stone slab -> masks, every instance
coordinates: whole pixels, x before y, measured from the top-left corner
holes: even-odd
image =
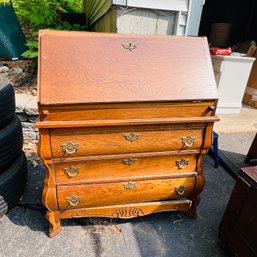
[[[23,136],[24,140],[37,140],[38,138],[37,133],[35,131],[23,129]]]
[[[29,94],[26,94],[16,93],[15,97],[16,101],[16,112],[19,113],[23,113],[25,112],[25,108],[29,102],[33,99],[33,96]]]
[[[22,126],[24,129],[28,130],[39,131],[37,130],[39,129],[35,128],[34,123],[26,122],[22,122]]]
[[[31,115],[38,115],[38,111],[37,98],[36,96],[33,96],[30,101],[29,100],[25,106],[25,110],[26,114]]]

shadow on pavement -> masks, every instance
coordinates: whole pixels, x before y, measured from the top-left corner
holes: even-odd
[[[90,237],[90,241],[94,251],[94,256],[100,257],[104,251],[104,242],[106,239],[106,233],[113,232],[114,236],[123,237],[124,247],[133,239],[128,235],[127,228],[131,227],[132,236],[137,245],[139,256],[145,257],[156,256],[187,256],[191,252],[191,256],[213,256],[222,257],[228,256],[226,252],[218,243],[218,227],[234,185],[235,181],[222,167],[214,170],[213,161],[208,155],[203,162],[206,180],[205,188],[201,195],[201,201],[198,208],[198,218],[194,220],[186,217],[183,213],[175,212],[164,212],[128,220],[97,218],[83,218],[62,220],[62,224],[63,228],[80,227],[80,229]],[[19,226],[26,226],[33,231],[38,231],[47,235],[49,225],[45,217],[45,209],[41,203],[41,197],[43,185],[44,174],[44,170],[42,165],[35,167],[29,162],[29,175],[27,188],[19,207],[12,210],[7,216],[10,221]],[[62,236],[68,237],[67,234]],[[238,156],[233,157],[238,159]]]

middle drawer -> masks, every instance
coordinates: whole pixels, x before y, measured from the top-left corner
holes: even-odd
[[[194,152],[190,153],[172,155],[167,153],[150,153],[116,156],[111,158],[102,159],[90,158],[86,160],[70,161],[58,162],[54,163],[56,175],[56,182],[59,183],[85,182],[89,183],[91,181],[113,181],[119,179],[129,179],[137,177],[145,177],[169,175],[173,174],[178,175],[182,173],[195,172],[198,154]]]
[[[114,154],[141,153],[139,152],[153,152],[166,151],[183,150],[200,149],[202,145],[204,136],[204,127],[192,128],[185,128],[173,129],[156,127],[156,129],[140,130],[136,128],[126,129],[122,131],[95,131],[84,129],[51,129],[50,131],[52,151],[53,158],[66,157],[75,157],[92,156]]]

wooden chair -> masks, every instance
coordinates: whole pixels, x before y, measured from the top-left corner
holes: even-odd
[[[257,257],[257,188],[257,166],[250,167],[242,168],[239,173],[234,189],[232,193],[220,225],[219,230],[219,237],[222,244],[224,246],[229,250],[230,256],[235,257]],[[257,138],[255,137],[255,143]]]
[[[251,145],[247,155],[246,154],[245,162],[248,163],[249,163],[249,161],[253,159],[257,159],[257,132],[255,136],[255,137]]]

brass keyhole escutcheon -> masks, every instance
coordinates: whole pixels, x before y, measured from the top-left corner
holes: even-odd
[[[175,187],[175,191],[177,194],[182,195],[185,193],[188,188],[187,186],[178,186],[180,187]]]
[[[135,188],[136,184],[136,182],[130,181],[128,182],[123,185],[125,189],[131,190],[131,189]]]
[[[127,158],[129,159],[125,159],[121,162],[124,164],[129,166],[135,163],[136,161],[136,159],[132,158]]]
[[[61,147],[62,147],[63,153],[72,154],[76,152],[79,146],[80,145],[72,142],[67,142],[69,143],[62,144]]]
[[[138,47],[137,46],[137,45],[133,43],[129,42],[131,43],[124,43],[122,44],[123,48],[129,50],[130,52]]]
[[[187,160],[183,158],[181,158],[181,159],[176,161],[176,166],[177,164],[178,169],[182,169],[186,167],[189,163],[189,160]]]
[[[76,176],[79,172],[79,168],[73,167],[75,166],[71,166],[67,168],[64,168],[64,172],[67,176],[71,178]]]
[[[181,138],[182,140],[182,142],[185,146],[189,147],[193,146],[193,145],[195,142],[196,137],[189,136],[186,136]]]
[[[80,202],[80,198],[74,195],[70,197],[65,198],[67,199],[66,200],[70,205],[75,206]]]
[[[131,133],[127,135],[124,135],[125,139],[131,142],[135,142],[134,141],[138,140],[139,135],[138,137],[138,135],[134,133]]]

